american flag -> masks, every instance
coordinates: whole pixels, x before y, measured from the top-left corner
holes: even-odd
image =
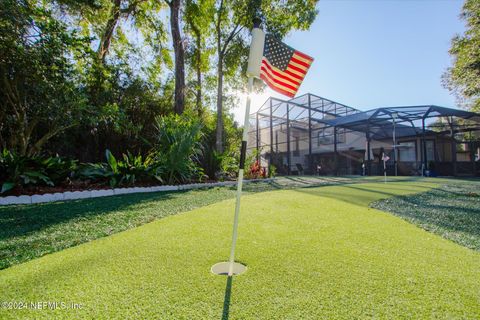
[[[270,35],[266,34],[260,76],[270,88],[280,93],[290,97],[294,97],[298,90],[313,60],[313,58],[288,46]]]

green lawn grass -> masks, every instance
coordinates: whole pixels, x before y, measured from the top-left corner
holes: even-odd
[[[401,217],[408,221],[413,223],[428,231],[438,234],[459,244],[475,250],[480,251],[480,180],[459,183],[451,182],[429,191],[409,196],[404,196],[381,200],[372,204],[372,207],[385,211],[391,212],[396,215]]]
[[[416,182],[374,183],[278,191],[252,194],[243,198],[238,244],[238,260],[248,265],[248,271],[229,282],[226,277],[209,273],[211,265],[228,257],[234,201],[228,200],[163,219],[120,233],[71,248],[0,271],[0,301],[52,301],[83,304],[80,310],[14,310],[0,309],[0,318],[93,318],[222,319],[273,319],[430,318],[460,318],[479,319],[480,312],[480,254],[425,231],[399,218],[369,207],[369,202],[392,196],[426,191],[436,185],[420,179]]]

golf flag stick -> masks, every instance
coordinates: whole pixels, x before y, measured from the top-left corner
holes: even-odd
[[[235,251],[238,231],[238,227],[243,179],[247,144],[248,138],[251,97],[251,93],[253,89],[253,85],[254,77],[259,77],[261,60],[262,59],[265,37],[265,35],[260,28],[260,21],[254,21],[254,27],[252,31],[252,40],[249,57],[247,73],[248,78],[247,95],[242,142],[237,186],[236,201],[232,237],[232,242],[229,261],[228,276],[232,276],[233,274],[235,259]]]
[[[249,118],[251,98],[250,95],[252,91],[254,78],[260,79],[272,89],[290,97],[294,97],[313,60],[311,57],[286,45],[271,35],[266,35],[260,27],[261,20],[257,18],[254,21],[254,27],[252,30],[252,39],[249,56],[247,72],[248,80],[246,108],[241,151],[237,189],[235,212],[233,226],[232,243],[229,262],[218,263],[212,267],[212,272],[218,274],[226,274],[233,276],[235,268],[242,270],[234,273],[237,274],[245,271],[246,267],[238,263],[235,263],[235,251],[237,238],[243,178],[246,154],[249,125]],[[223,271],[227,268],[228,272]]]
[[[386,160],[387,162],[390,158],[384,154],[386,153],[384,152],[383,151],[382,156],[384,171],[384,183],[387,183],[387,179],[386,164]]]
[[[248,135],[249,125],[249,114],[251,101],[250,94],[252,90],[253,84],[253,77],[248,77],[248,88],[247,86],[248,93],[246,105],[243,134],[241,149],[239,169],[237,186],[236,199],[234,219],[233,225],[232,242],[230,254],[228,276],[232,276],[234,264],[236,243],[238,231],[238,222],[239,218],[242,189],[246,151]]]

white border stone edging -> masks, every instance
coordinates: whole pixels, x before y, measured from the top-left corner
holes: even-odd
[[[28,195],[14,196],[0,197],[0,206],[4,205],[27,204],[45,203],[50,202],[101,197],[126,194],[140,193],[161,192],[171,191],[186,190],[224,186],[231,186],[236,185],[237,181],[225,181],[227,182],[206,183],[202,183],[179,185],[170,185],[147,187],[141,187],[121,188],[97,190],[73,191],[69,191],[61,193],[50,193],[39,195]],[[244,181],[244,183],[257,182],[271,182],[275,178],[269,178],[267,179],[253,179]]]

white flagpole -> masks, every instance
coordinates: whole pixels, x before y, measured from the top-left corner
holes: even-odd
[[[248,78],[248,85],[247,90],[248,94],[246,104],[243,133],[240,162],[238,178],[235,211],[234,217],[232,238],[232,242],[229,261],[229,265],[228,276],[233,276],[233,271],[235,259],[235,251],[238,232],[238,222],[239,218],[242,189],[244,170],[244,166],[246,154],[246,149],[248,138],[250,109],[251,99],[250,95],[252,91],[253,87],[253,82],[254,78],[250,76]]]
[[[235,211],[233,225],[232,240],[229,261],[215,264],[211,269],[213,273],[220,274],[226,274],[230,276],[244,272],[247,268],[239,263],[235,263],[235,252],[238,232],[238,228],[243,179],[247,144],[248,138],[251,95],[253,88],[254,78],[260,78],[260,73],[264,47],[265,38],[265,34],[260,27],[261,20],[255,18],[254,23],[254,27],[252,31],[252,39],[249,56],[247,72],[248,82],[247,90],[248,94],[247,96],[243,132],[239,168],[236,198]]]
[[[260,27],[261,20],[255,18],[254,23],[254,27],[252,31],[252,39],[250,49],[247,73],[248,79],[246,107],[245,112],[243,134],[240,159],[236,198],[236,202],[234,218],[232,238],[232,243],[229,261],[228,276],[232,276],[233,274],[235,262],[235,252],[238,230],[238,222],[239,218],[242,189],[247,142],[248,141],[249,121],[251,98],[251,94],[253,90],[254,77],[260,78],[261,61],[262,61],[265,37],[263,30]]]

